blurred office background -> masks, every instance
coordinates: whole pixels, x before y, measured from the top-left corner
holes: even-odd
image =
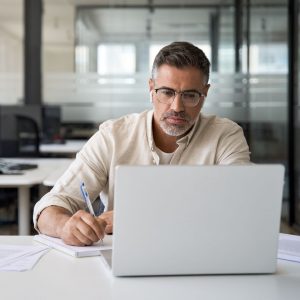
[[[18,106],[30,107],[28,118],[34,119],[38,129],[38,143],[62,142],[66,139],[88,139],[102,121],[129,113],[142,111],[150,107],[147,83],[153,58],[161,47],[175,40],[190,41],[203,49],[212,63],[211,88],[204,107],[204,112],[230,118],[243,126],[252,154],[252,161],[258,163],[283,163],[287,169],[282,218],[294,228],[300,228],[300,143],[299,128],[300,124],[299,103],[299,36],[300,32],[299,17],[300,0],[106,0],[0,0],[0,135],[3,150],[6,135],[13,129],[5,125],[3,114],[1,119],[1,110],[14,109]],[[25,136],[24,132],[16,135],[19,140]],[[30,155],[40,155],[36,149]]]

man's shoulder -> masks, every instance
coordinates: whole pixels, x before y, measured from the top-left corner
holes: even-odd
[[[116,119],[111,119],[106,121],[102,123],[99,127],[100,130],[110,130],[122,128],[128,128],[128,126],[132,127],[140,125],[142,123],[146,122],[147,118],[147,117],[150,112],[151,111],[147,110],[140,113],[133,113],[122,116]]]
[[[220,117],[215,115],[209,115],[201,114],[201,124],[202,126],[206,126],[227,127],[240,127],[237,123],[229,119],[224,117]]]

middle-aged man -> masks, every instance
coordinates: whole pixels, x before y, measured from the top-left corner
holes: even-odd
[[[227,119],[204,115],[200,113],[206,96],[210,87],[208,83],[210,63],[202,50],[187,42],[174,42],[160,50],[155,59],[152,70],[152,76],[149,82],[149,87],[153,110],[146,111],[139,114],[133,114],[122,117],[116,120],[107,121],[100,125],[98,132],[94,134],[77,155],[75,160],[49,193],[44,196],[35,206],[33,219],[35,227],[39,232],[49,235],[62,238],[66,243],[74,245],[88,245],[101,239],[106,233],[112,233],[113,208],[114,174],[116,165],[129,164],[134,165],[185,164],[206,165],[221,164],[225,165],[250,163],[249,150],[241,128],[235,123]],[[94,217],[84,210],[85,206],[80,191],[80,184],[83,180],[92,199],[96,199],[101,191],[101,198],[106,204],[106,211],[98,217]]]

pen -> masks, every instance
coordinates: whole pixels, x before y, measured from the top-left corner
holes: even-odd
[[[80,186],[81,193],[86,204],[91,215],[92,214],[95,218],[95,213],[93,208],[92,205],[90,198],[85,186],[84,182],[82,182]]]

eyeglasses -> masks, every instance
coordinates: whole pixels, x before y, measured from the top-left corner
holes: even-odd
[[[193,107],[197,106],[201,98],[201,97],[205,96],[205,95],[197,91],[180,91],[178,92],[172,89],[168,88],[158,88],[154,90],[157,96],[158,101],[164,104],[172,104],[176,96],[176,94],[180,95],[181,100],[184,106],[187,107]]]

